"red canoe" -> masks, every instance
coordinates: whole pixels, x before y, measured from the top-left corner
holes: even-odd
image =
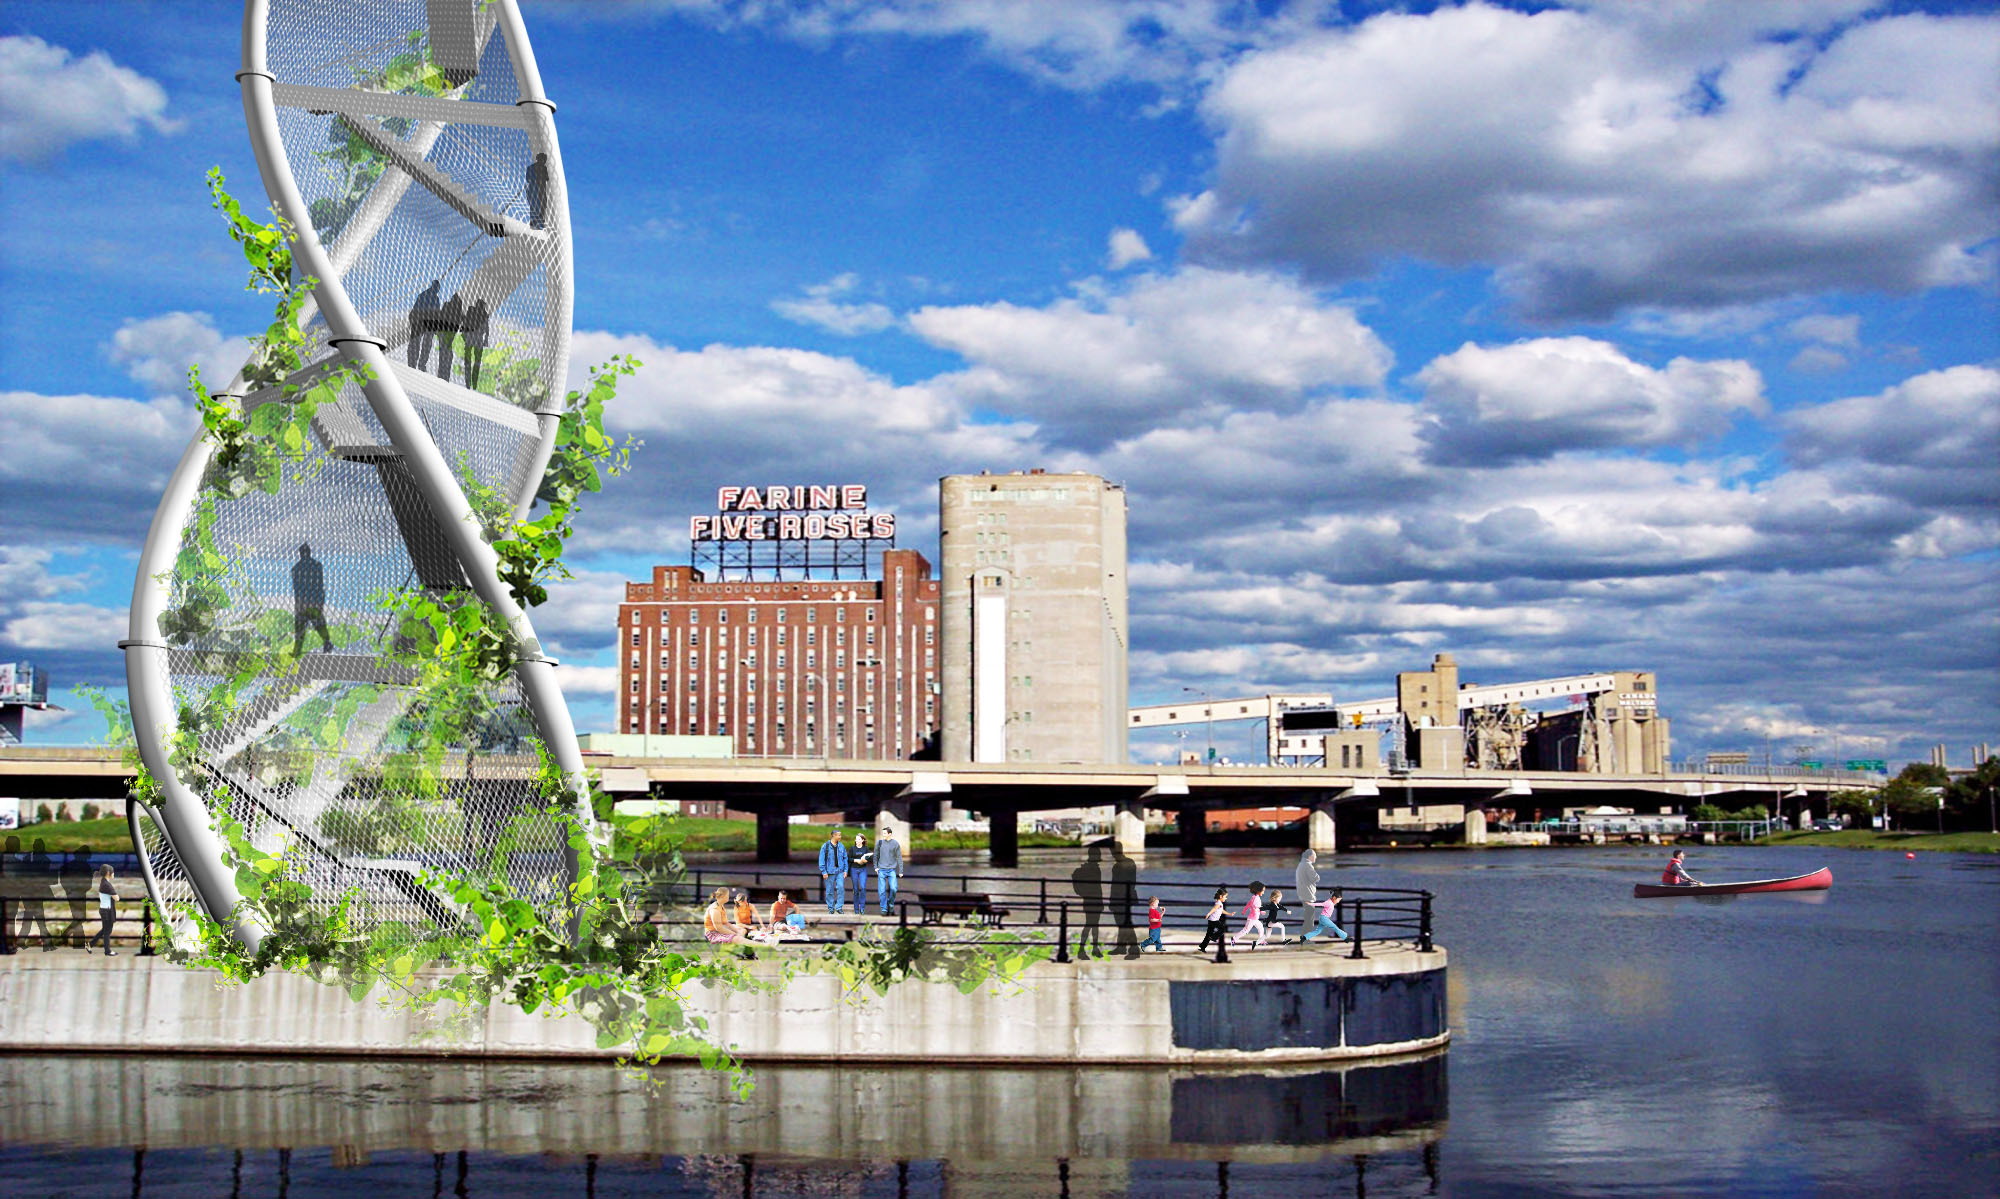
[[[1732,883],[1678,885],[1654,884],[1636,884],[1633,891],[1634,897],[1645,898],[1772,892],[1823,890],[1830,889],[1832,876],[1829,868],[1822,868],[1808,874],[1786,878]]]

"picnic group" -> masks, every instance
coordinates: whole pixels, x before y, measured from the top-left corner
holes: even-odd
[[[871,870],[876,876],[878,913],[887,916],[897,900],[903,868],[903,849],[892,829],[870,850],[865,832],[855,832],[851,848],[837,826],[831,828],[817,858],[823,896],[829,913],[842,914],[847,910],[848,886],[852,884],[854,914],[865,914],[868,906],[867,879]],[[805,920],[790,890],[778,890],[768,910],[768,918],[762,920],[744,889],[716,888],[704,916],[704,935],[709,942],[768,941],[806,938]]]

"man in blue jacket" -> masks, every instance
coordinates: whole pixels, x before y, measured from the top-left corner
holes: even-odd
[[[844,908],[844,892],[849,863],[847,848],[842,841],[839,826],[829,827],[828,838],[819,851],[818,866],[823,888],[823,897],[831,913],[840,914]],[[865,897],[858,897],[857,903],[865,903]]]

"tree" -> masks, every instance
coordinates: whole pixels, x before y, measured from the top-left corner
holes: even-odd
[[[1850,823],[1866,826],[1877,808],[1877,793],[1872,790],[1848,790],[1833,793],[1828,801],[1832,812],[1849,818]]]
[[[1908,769],[1888,782],[1878,794],[1889,814],[1907,825],[1922,818],[1934,816],[1939,806],[1939,794],[1936,788],[1916,781],[1911,777]]]
[[[2000,831],[1994,827],[1995,798],[2000,796],[2000,757],[1989,757],[1970,774],[1950,781],[1944,792],[1946,826],[1957,829],[1974,829],[1985,828],[1991,831]]]
[[[1946,787],[1951,781],[1949,772],[1943,767],[1930,763],[1909,762],[1897,776],[1897,780],[1904,780],[1926,787]]]

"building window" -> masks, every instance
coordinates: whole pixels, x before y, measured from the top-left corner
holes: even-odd
[[[871,628],[866,631],[866,644],[873,647],[876,643],[876,630]]]
[[[698,680],[691,676],[688,680],[688,690],[691,692],[696,692],[699,690],[698,685]]]
[[[836,677],[836,690],[840,692],[846,692],[847,677],[843,675]]]
[[[690,671],[698,669],[699,665],[699,655],[695,653],[689,653],[687,659],[687,667]]]
[[[659,668],[662,672],[667,671],[670,667],[670,657],[666,652],[662,652],[659,661]]]
[[[924,640],[926,645],[933,645],[935,638],[935,629],[928,626],[925,630]]]
[[[747,634],[747,645],[754,648],[758,643],[758,634],[757,630],[749,630]]]
[[[640,645],[640,632],[635,628],[630,635],[630,641],[631,647],[636,648]]]
[[[816,645],[816,629],[808,628],[806,636],[806,645],[811,646]]]
[[[691,629],[689,633],[689,639],[688,643],[690,647],[697,646],[700,644],[700,631],[697,629]]]
[[[870,607],[865,609],[865,617],[866,621],[871,622],[875,621],[877,617],[876,608]]]
[[[727,624],[729,615],[726,609],[719,609],[717,615],[717,624]]]
[[[843,629],[838,629],[836,637],[836,645],[845,646],[847,643],[846,631]]]
[[[810,670],[816,668],[817,662],[817,655],[816,650],[808,650],[806,657],[806,667]]]
[[[754,624],[759,622],[759,609],[753,606],[749,608],[746,618],[748,622]]]
[[[837,623],[845,623],[847,616],[847,610],[843,605],[835,608]]]
[[[630,693],[635,694],[639,691],[640,680],[636,677],[629,679],[629,689]]]
[[[776,631],[776,644],[781,647],[787,645],[787,630],[781,628]]]
[[[776,665],[778,669],[785,669],[787,665],[787,656],[785,651],[781,650],[777,652],[776,661]]]
[[[813,606],[808,606],[805,611],[807,624],[816,623],[817,617],[817,609]]]
[[[777,623],[782,624],[787,623],[788,613],[788,609],[784,608],[777,609],[776,618]],[[781,630],[780,637],[783,635]]]
[[[700,623],[700,610],[692,608],[688,610],[688,621],[691,625]]]
[[[669,688],[669,684],[667,678],[661,678],[658,683],[658,688],[661,693],[666,693]]]
[[[924,664],[926,668],[932,668],[934,665],[934,649],[927,648],[924,653]]]
[[[835,669],[844,669],[846,666],[846,655],[844,651],[837,651],[835,661]]]

